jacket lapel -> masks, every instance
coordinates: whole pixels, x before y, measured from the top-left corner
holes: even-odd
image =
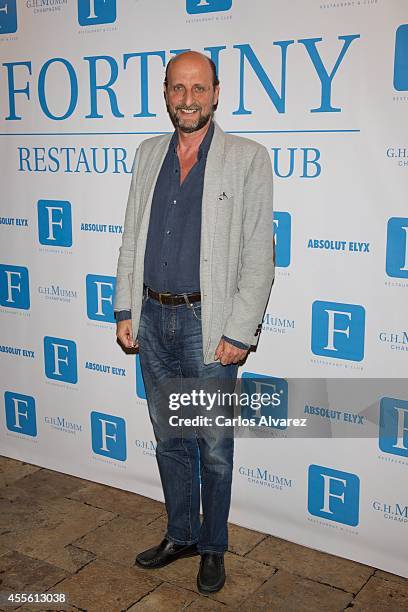
[[[153,149],[149,159],[146,164],[145,181],[140,199],[142,211],[141,221],[136,246],[136,252],[143,254],[140,261],[144,262],[144,257],[151,209],[154,192],[155,187],[160,170],[167,152],[169,143],[171,138],[171,134],[161,140]],[[141,280],[143,275],[143,262],[139,271]]]
[[[151,154],[150,159],[146,167],[146,171],[145,175],[146,177],[142,195],[142,201],[145,207],[144,214],[150,214],[150,209],[154,193],[154,190],[160,170],[165,158],[172,135],[170,134],[164,137],[152,151]]]
[[[215,127],[213,137],[207,157],[204,180],[202,203],[201,253],[201,258],[207,259],[212,251],[213,240],[216,224],[217,209],[219,196],[222,191],[223,172],[225,152],[225,134],[215,121]]]

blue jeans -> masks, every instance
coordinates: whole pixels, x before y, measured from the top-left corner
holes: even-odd
[[[196,542],[200,554],[207,552],[223,553],[228,547],[228,536],[227,523],[230,507],[234,442],[233,435],[220,434],[213,428],[203,427],[183,433],[173,437],[168,434],[169,409],[160,396],[160,389],[170,380],[183,387],[183,380],[199,379],[205,385],[205,379],[222,380],[222,390],[233,393],[237,377],[238,364],[221,365],[219,361],[207,365],[203,363],[201,316],[201,302],[174,306],[162,305],[151,297],[144,295],[138,336],[140,361],[145,387],[149,413],[157,443],[156,454],[168,518],[166,538],[178,544],[190,545]],[[203,521],[200,525],[200,478]],[[189,415],[188,407],[177,413],[183,416]],[[167,429],[163,424],[167,420]]]

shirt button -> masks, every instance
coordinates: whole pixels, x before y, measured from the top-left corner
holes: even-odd
[[[171,233],[171,230],[167,230],[166,233],[168,235],[172,234]]]
[[[177,200],[173,200],[173,204],[176,204],[177,202]]]
[[[167,262],[165,262],[167,261],[163,262],[162,266],[163,264],[163,266],[167,266]]]

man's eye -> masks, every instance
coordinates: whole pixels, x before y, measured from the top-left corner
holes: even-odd
[[[201,93],[202,91],[203,93],[204,89],[202,86],[196,86],[195,89],[196,91]]]

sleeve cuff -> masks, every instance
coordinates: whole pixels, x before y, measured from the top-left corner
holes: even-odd
[[[116,322],[120,322],[119,321],[131,319],[131,311],[129,310],[123,310],[119,311],[115,311],[114,314],[114,315]]]
[[[241,342],[230,338],[224,335],[223,334],[222,338],[236,347],[241,349],[248,350],[250,347],[250,345]]]

